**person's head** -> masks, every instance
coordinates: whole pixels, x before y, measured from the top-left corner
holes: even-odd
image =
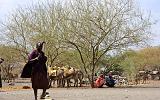
[[[42,51],[43,45],[45,42],[39,42],[36,44],[36,48],[38,51]]]
[[[104,78],[104,75],[102,74],[99,76],[102,78]]]

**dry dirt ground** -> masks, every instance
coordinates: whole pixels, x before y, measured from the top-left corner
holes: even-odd
[[[55,100],[160,100],[160,83],[159,81],[155,81],[144,85],[145,84],[141,85],[143,84],[137,86],[121,87],[110,88],[106,87],[102,88],[93,88],[93,89],[88,87],[76,88],[52,88],[47,91],[49,92],[51,97]],[[0,90],[0,100],[34,100],[33,91],[32,89],[22,89],[22,86],[13,86],[7,87],[9,86],[5,86],[1,89]],[[39,97],[42,91],[40,89],[38,92],[38,95]]]

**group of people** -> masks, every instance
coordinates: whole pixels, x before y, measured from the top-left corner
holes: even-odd
[[[100,75],[99,76],[96,80],[94,84],[95,89],[96,88],[100,88],[104,86],[102,85],[107,85],[109,87],[114,87],[115,83],[115,81],[112,76],[112,74],[110,74],[107,76],[106,76],[102,74]]]

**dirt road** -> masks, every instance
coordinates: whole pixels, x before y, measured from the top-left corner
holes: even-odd
[[[96,88],[92,89],[90,88],[84,89],[80,88],[76,89],[72,88],[69,89],[65,88],[53,88],[48,90],[48,93],[49,91],[51,97],[55,100],[160,100],[160,88]],[[29,90],[25,90],[2,92],[1,90],[0,95],[0,100],[34,100],[33,93],[33,92],[30,88]],[[39,97],[42,91],[40,90],[38,94]]]

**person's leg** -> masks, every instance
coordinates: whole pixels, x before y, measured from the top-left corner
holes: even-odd
[[[43,91],[41,97],[42,98],[44,98],[46,94],[46,89],[43,89]]]
[[[45,96],[46,90],[47,89],[43,89],[42,95],[43,93]]]
[[[35,100],[37,100],[37,90],[39,89],[33,89],[34,91]]]

